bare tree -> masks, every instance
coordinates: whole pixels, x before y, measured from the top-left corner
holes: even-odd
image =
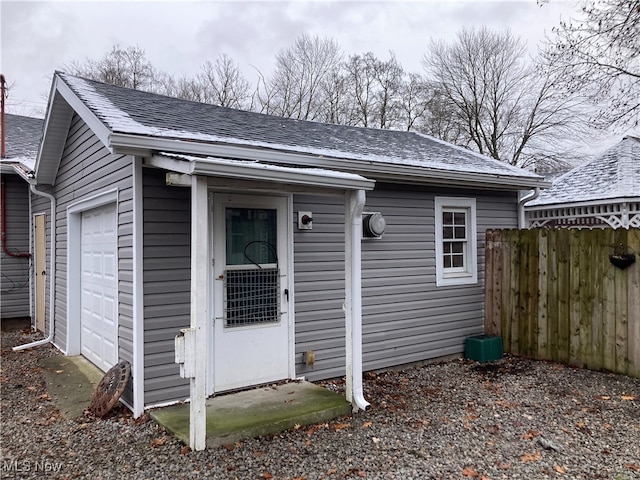
[[[393,52],[390,52],[390,57],[388,61],[375,61],[373,73],[377,84],[375,117],[378,128],[387,129],[399,126],[401,107],[401,95],[403,87],[404,77],[404,70],[397,61]]]
[[[123,48],[118,45],[114,45],[109,53],[99,60],[87,59],[83,62],[73,62],[65,68],[69,73],[91,79],[120,86],[141,90],[153,90],[157,72],[146,57],[143,49],[137,45]]]
[[[237,64],[227,54],[222,54],[213,64],[209,61],[204,64],[202,68],[202,72],[198,77],[203,91],[204,97],[203,102],[215,104],[220,106],[241,109],[249,107],[250,92],[249,83],[241,72]]]
[[[425,66],[432,74],[446,98],[455,107],[454,112],[463,129],[466,139],[465,145],[473,148],[479,152],[514,165],[533,168],[535,163],[546,161],[553,162],[553,158],[542,155],[538,148],[542,145],[560,145],[557,141],[577,128],[576,111],[580,104],[572,96],[557,92],[557,79],[544,69],[536,70],[533,64],[526,61],[524,43],[507,31],[497,33],[484,27],[474,30],[462,29],[454,43],[432,42],[430,53],[423,58]]]
[[[353,104],[351,110],[350,124],[366,127],[389,128],[400,126],[402,94],[404,78],[404,70],[397,61],[394,54],[390,51],[390,59],[386,61],[379,60],[372,51],[361,55],[357,54],[350,56],[342,66],[346,73]]]
[[[419,128],[425,120],[430,105],[432,88],[423,76],[415,73],[410,73],[405,81],[401,85],[399,108],[403,126],[407,131]]]
[[[323,122],[337,124],[349,124],[350,112],[350,104],[347,78],[341,70],[335,69],[325,79],[322,84],[322,91],[321,95],[324,100],[323,113],[318,119]]]
[[[637,127],[640,123],[640,0],[581,0],[581,18],[562,22],[554,30],[554,37],[549,41],[544,55],[549,65],[562,72],[563,85],[570,93],[579,91],[587,94],[599,107],[593,119],[600,127]]]
[[[377,59],[372,52],[368,52],[363,55],[356,54],[349,57],[343,67],[346,71],[350,93],[353,103],[353,107],[351,110],[351,116],[348,123],[357,126],[370,127],[375,123],[373,119],[373,114],[375,107],[375,79],[374,70]]]
[[[466,144],[466,136],[464,130],[464,124],[460,121],[454,104],[437,84],[430,83],[428,87],[429,91],[429,97],[426,104],[427,110],[424,112],[422,120],[415,127],[416,130],[454,144]]]
[[[321,116],[324,109],[323,87],[339,66],[342,56],[338,45],[333,39],[323,39],[317,36],[312,37],[305,33],[298,37],[291,47],[280,50],[276,56],[276,69],[268,81],[261,77],[256,94],[257,101],[261,111],[281,116],[307,120],[314,120]]]

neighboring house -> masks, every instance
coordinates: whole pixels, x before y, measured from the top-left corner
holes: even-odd
[[[0,163],[1,193],[0,197],[2,245],[0,256],[0,311],[2,319],[33,318],[30,291],[32,287],[31,280],[34,272],[30,250],[30,218],[31,212],[30,205],[29,186],[16,173],[12,165],[22,165],[29,169],[33,169],[42,132],[43,123],[42,119],[9,114],[5,114],[4,119],[2,137],[5,143],[3,150],[4,154]],[[44,329],[44,322],[37,325],[40,329]]]
[[[303,376],[311,380],[347,375],[347,397],[362,407],[361,371],[389,367],[463,352],[465,337],[483,333],[484,231],[488,228],[517,228],[519,191],[548,186],[542,177],[415,132],[370,129],[306,122],[196,103],[118,87],[57,73],[54,77],[41,146],[33,172],[23,172],[23,177],[35,186],[34,211],[47,211],[53,198],[55,226],[47,215],[47,236],[54,230],[54,321],[53,343],[68,355],[84,355],[104,371],[121,359],[132,363],[132,390],[125,393],[124,402],[138,415],[146,408],[190,398],[190,381],[181,378],[175,359],[175,338],[180,330],[194,325],[197,335],[195,355],[206,373],[206,394]]]
[[[551,188],[541,191],[539,197],[525,204],[526,224],[531,227],[604,227],[621,228],[640,227],[640,138],[628,136],[595,159],[573,169],[555,180]]]

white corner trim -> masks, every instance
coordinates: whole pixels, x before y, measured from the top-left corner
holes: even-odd
[[[133,317],[132,321],[133,335],[132,369],[133,385],[133,414],[136,418],[144,413],[144,324],[143,275],[143,186],[142,159],[138,157],[133,157],[133,261]]]

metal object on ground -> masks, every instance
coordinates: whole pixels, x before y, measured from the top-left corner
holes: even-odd
[[[125,389],[130,378],[131,368],[130,363],[126,361],[121,361],[114,366],[107,372],[98,385],[91,403],[88,408],[89,412],[98,417],[104,417],[113,407],[118,401]]]

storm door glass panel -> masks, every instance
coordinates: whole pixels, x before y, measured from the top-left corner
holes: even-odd
[[[225,326],[232,327],[279,322],[279,271],[277,255],[277,210],[273,209],[239,208],[226,208],[226,263],[224,296],[225,300]]]

